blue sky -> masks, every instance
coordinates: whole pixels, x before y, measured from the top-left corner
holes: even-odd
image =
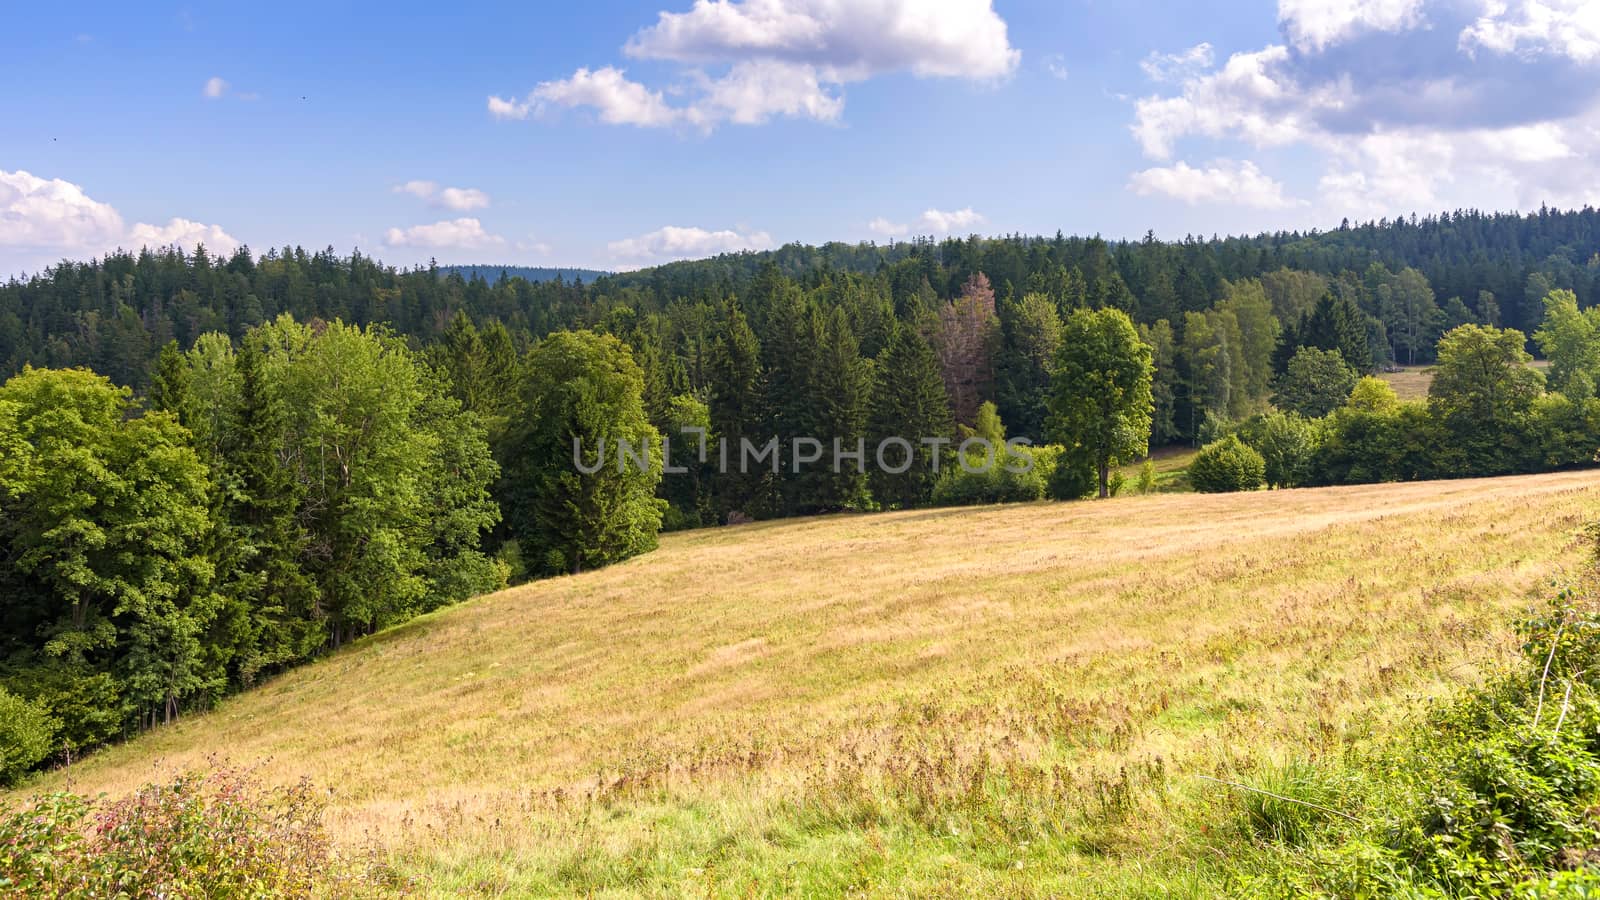
[[[1569,0],[1306,0],[1161,3],[1100,0],[656,0],[570,4],[32,4],[10,11],[0,35],[0,274],[147,243],[358,248],[391,262],[494,262],[622,268],[743,247],[955,233],[1099,233],[1115,237],[1249,232],[1471,206],[1499,209],[1583,205],[1600,192],[1600,4]]]

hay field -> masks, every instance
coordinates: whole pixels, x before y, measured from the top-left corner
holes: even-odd
[[[95,755],[28,787],[120,792],[219,754],[281,782],[307,775],[333,792],[333,828],[349,848],[373,847],[425,893],[507,895],[1212,896],[1226,872],[1236,797],[1195,775],[1242,779],[1283,760],[1343,753],[1381,739],[1424,700],[1477,677],[1511,651],[1509,622],[1584,552],[1575,534],[1600,508],[1600,472],[1215,496],[1168,494],[1103,501],[830,517],[670,535],[658,552],[610,569],[511,589],[395,628],[180,723]]]

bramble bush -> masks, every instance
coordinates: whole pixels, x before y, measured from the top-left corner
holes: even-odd
[[[306,897],[354,893],[358,881],[343,874],[322,823],[325,803],[307,781],[291,787],[262,787],[248,770],[223,768],[206,774],[184,774],[169,783],[145,787],[130,797],[109,802],[64,792],[40,796],[22,805],[0,809],[0,896],[141,898]]]

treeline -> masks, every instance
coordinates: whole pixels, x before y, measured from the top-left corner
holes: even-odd
[[[693,374],[711,339],[706,327],[726,300],[737,297],[760,334],[774,276],[790,279],[829,307],[844,306],[868,357],[875,355],[885,331],[866,322],[884,304],[900,318],[956,298],[972,275],[985,273],[1002,302],[1041,293],[1062,309],[1114,307],[1147,327],[1165,319],[1181,338],[1185,317],[1222,303],[1231,284],[1259,278],[1281,323],[1291,324],[1330,287],[1385,325],[1372,344],[1384,361],[1425,362],[1439,335],[1465,320],[1531,332],[1541,320],[1541,301],[1553,288],[1573,291],[1585,308],[1597,298],[1600,213],[1588,210],[1520,216],[1462,212],[1435,218],[1385,221],[1319,233],[1286,232],[1247,238],[1114,242],[1093,238],[1000,237],[812,247],[799,245],[665,266],[588,282],[564,279],[536,283],[522,278],[477,277],[434,267],[399,271],[358,253],[348,257],[288,247],[257,255],[244,248],[226,258],[170,251],[117,254],[96,262],[64,262],[37,277],[0,286],[0,374],[35,367],[87,366],[139,391],[160,348],[174,338],[184,346],[213,330],[239,340],[247,330],[287,312],[300,321],[336,319],[359,325],[382,323],[423,345],[439,339],[458,311],[479,325],[503,322],[520,350],[539,337],[559,330],[598,329],[621,309],[640,319],[659,319],[664,351]]]
[[[1544,301],[1546,316],[1533,338],[1550,363],[1548,375],[1533,366],[1522,332],[1477,325],[1460,325],[1439,339],[1428,398],[1404,403],[1384,380],[1361,376],[1338,351],[1301,347],[1276,381],[1275,410],[1239,424],[1206,449],[1190,478],[1202,490],[1245,490],[1261,486],[1330,485],[1531,473],[1592,464],[1600,447],[1600,404],[1595,387],[1600,376],[1600,308],[1580,309],[1574,293],[1555,290]],[[1225,477],[1209,475],[1221,463]]]

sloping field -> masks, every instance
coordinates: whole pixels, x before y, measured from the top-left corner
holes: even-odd
[[[427,890],[495,893],[1027,895],[1210,894],[1236,797],[1195,774],[1247,780],[1263,765],[1342,752],[1380,738],[1426,697],[1473,678],[1509,652],[1511,620],[1583,553],[1575,534],[1600,508],[1600,472],[1223,496],[1163,495],[1109,501],[835,517],[671,535],[658,553],[603,571],[512,589],[386,632],[201,715],[75,764],[69,778],[76,790],[125,792],[174,768],[204,766],[213,753],[285,781],[306,775],[334,791],[334,827],[350,846],[376,845]]]

